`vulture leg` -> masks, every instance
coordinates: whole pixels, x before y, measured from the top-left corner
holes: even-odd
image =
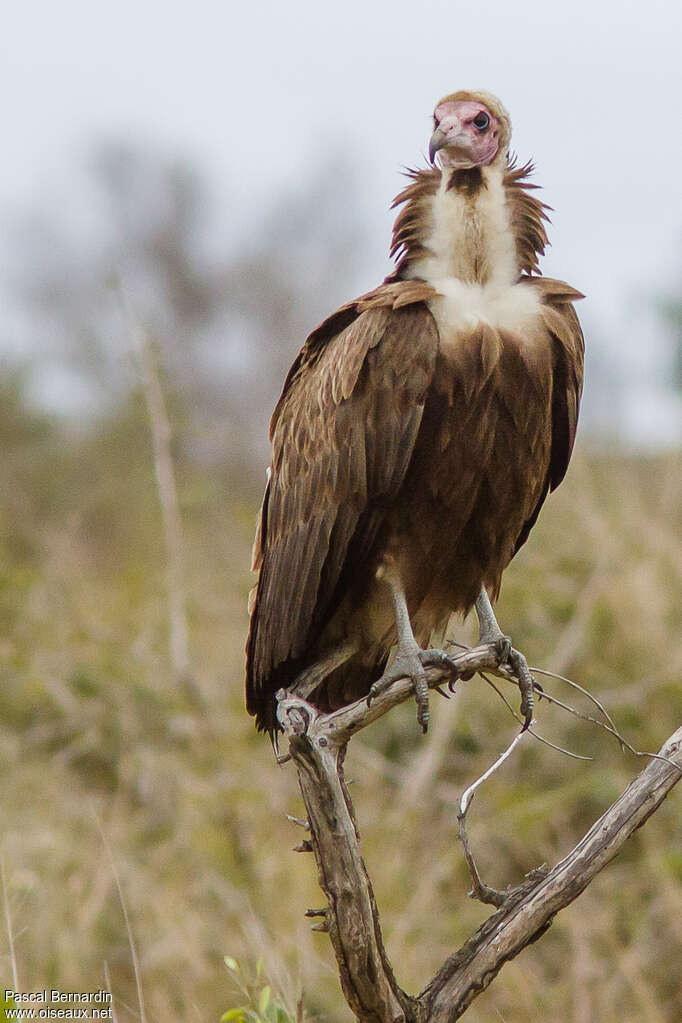
[[[497,647],[501,664],[507,663],[511,668],[518,682],[521,695],[521,709],[524,719],[524,729],[528,728],[532,720],[534,701],[534,689],[539,688],[530,673],[525,656],[512,647],[510,638],[502,634],[485,587],[482,587],[475,604],[475,608],[480,627],[479,640],[480,645],[493,645]]]
[[[499,644],[502,664],[506,661],[511,650],[511,640],[503,634],[499,626],[486,590],[483,585],[475,603],[475,608],[479,623],[479,644],[484,645]]]
[[[457,670],[455,663],[442,651],[437,649],[422,650],[415,639],[410,620],[404,591],[399,579],[392,573],[386,572],[384,578],[391,588],[396,621],[398,639],[396,652],[390,666],[378,680],[371,686],[367,699],[368,704],[378,695],[399,679],[410,678],[414,686],[417,709],[417,719],[424,733],[428,730],[429,718],[429,700],[425,668],[433,666],[450,668],[455,674]]]

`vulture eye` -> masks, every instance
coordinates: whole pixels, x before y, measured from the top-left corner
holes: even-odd
[[[487,113],[481,110],[473,120],[474,126],[480,131],[484,131],[488,126],[490,122],[490,119]]]

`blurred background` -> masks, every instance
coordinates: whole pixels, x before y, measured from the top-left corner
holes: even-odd
[[[243,710],[242,680],[250,547],[268,457],[267,422],[288,366],[310,329],[343,301],[376,285],[389,270],[390,202],[402,186],[401,169],[424,164],[435,100],[458,87],[483,87],[499,95],[511,113],[518,157],[535,161],[543,199],[555,208],[544,272],[567,280],[588,295],[579,310],[588,342],[587,381],[578,443],[570,473],[504,581],[499,620],[533,663],[571,676],[604,700],[639,749],[656,750],[682,718],[681,579],[682,193],[679,186],[682,11],[674,2],[479,3],[251,3],[64,0],[58,5],[29,1],[5,7],[0,52],[3,155],[0,165],[0,767],[6,941],[0,938],[2,977],[24,989],[112,990],[118,1020],[213,1020],[246,998],[223,956],[239,959],[242,982],[270,990],[292,1012],[301,994],[310,1018],[348,1019],[327,937],[311,933],[302,911],[320,903],[312,858],[289,851],[301,839],[284,814],[301,814],[293,769],[279,767]],[[439,702],[430,736],[421,738],[411,708],[402,708],[352,742],[349,769],[365,848],[398,978],[414,991],[488,913],[465,898],[469,885],[455,835],[457,796],[505,747],[516,725],[482,680],[472,680],[449,703]],[[603,876],[468,1010],[471,1020],[678,1021],[682,1012],[677,966],[682,956],[682,830],[676,793]],[[502,886],[565,853],[642,765],[594,727],[541,704],[538,728],[554,741],[596,761],[572,761],[543,745],[530,745],[480,793],[469,824],[488,882]],[[548,680],[548,690],[572,701],[560,682]]]

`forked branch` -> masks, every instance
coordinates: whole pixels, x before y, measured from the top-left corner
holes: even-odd
[[[362,857],[352,804],[342,775],[346,742],[353,734],[411,695],[410,682],[398,682],[368,707],[365,700],[324,716],[304,700],[283,691],[278,694],[278,718],[289,741],[289,749],[297,769],[320,880],[328,905],[322,929],[329,931],[339,969],[342,988],[351,1010],[362,1023],[449,1023],[459,1018],[474,999],[490,984],[504,964],[547,930],[557,913],[571,903],[616,855],[626,841],[655,811],[682,776],[682,726],[664,744],[657,759],[653,759],[564,859],[547,872],[534,872],[517,888],[509,890],[502,905],[443,965],[417,997],[408,996],[398,985],[384,947],[372,886]],[[480,646],[458,656],[462,674],[478,668],[496,670],[493,652]],[[433,669],[428,672],[429,686],[434,687],[444,680],[443,672]]]

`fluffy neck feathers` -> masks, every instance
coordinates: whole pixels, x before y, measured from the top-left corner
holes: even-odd
[[[419,277],[430,281],[450,276],[466,282],[512,284],[523,274],[539,273],[538,260],[548,243],[545,228],[547,206],[530,194],[530,190],[539,187],[526,181],[533,168],[530,163],[516,170],[512,162],[503,167],[493,166],[462,171],[432,169],[407,172],[412,182],[397,196],[393,206],[404,205],[394,225],[391,253],[398,261],[396,276],[403,278]]]

